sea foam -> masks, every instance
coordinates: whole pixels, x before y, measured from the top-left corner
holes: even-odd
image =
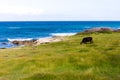
[[[10,39],[8,37],[8,41],[12,42],[13,41],[28,41],[34,39],[32,38],[22,38]]]
[[[8,29],[20,29],[22,27],[8,27]]]
[[[71,36],[77,34],[75,33],[51,33],[51,36]]]

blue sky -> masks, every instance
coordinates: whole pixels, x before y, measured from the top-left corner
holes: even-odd
[[[95,20],[100,21],[98,20],[106,21],[110,21],[115,20],[119,21],[120,19],[120,0],[0,0],[0,21],[75,21],[91,21]]]

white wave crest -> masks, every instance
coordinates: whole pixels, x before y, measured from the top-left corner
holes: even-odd
[[[8,38],[7,40],[11,42],[14,41],[29,41],[33,39],[31,38],[20,38],[12,39]]]
[[[77,34],[75,33],[51,33],[51,36],[71,36]]]
[[[120,29],[120,27],[118,28],[116,29]]]
[[[8,27],[8,29],[20,29],[22,27]]]

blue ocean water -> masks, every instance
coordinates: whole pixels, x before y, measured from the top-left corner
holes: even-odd
[[[0,22],[0,48],[3,47],[11,47],[10,44],[10,42],[8,45],[4,45],[3,42],[9,42],[9,40],[20,39],[35,39],[45,37],[49,37],[53,35],[53,34],[70,33],[76,33],[84,30],[87,29],[98,27],[106,27],[113,28],[115,29],[120,28],[120,21],[36,21],[30,22],[31,21],[27,22]]]

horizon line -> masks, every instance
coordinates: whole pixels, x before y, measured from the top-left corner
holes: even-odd
[[[48,20],[49,21],[45,20],[41,21],[42,20],[37,21],[39,20],[34,21],[36,20],[31,21],[33,20],[29,21],[31,20],[26,21],[28,20],[24,21],[25,20],[21,21],[23,20],[19,21],[20,20],[16,21],[0,21],[1,22],[120,22],[120,19],[119,21],[117,20],[72,20],[74,21],[70,20],[50,20],[52,21]]]

